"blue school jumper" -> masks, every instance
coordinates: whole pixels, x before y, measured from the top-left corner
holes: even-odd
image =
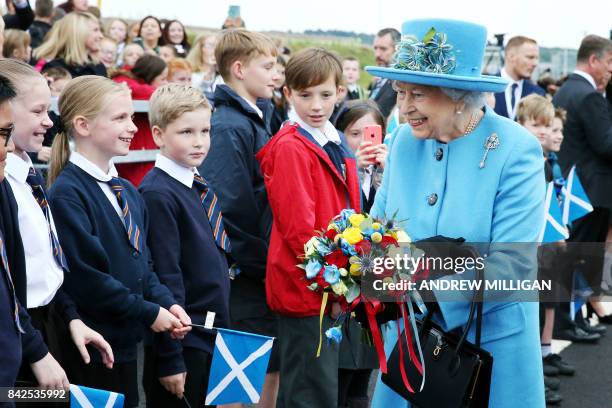
[[[152,221],[150,225],[147,240],[155,265],[155,269],[161,281],[170,289],[179,305],[183,306],[194,324],[204,324],[206,311],[216,312],[214,327],[229,327],[229,296],[230,286],[227,261],[225,254],[217,245],[205,210],[200,200],[200,193],[194,188],[190,188],[158,167],[154,167],[144,178],[139,188],[145,202]],[[166,376],[186,371],[181,348],[188,347],[199,349],[211,354],[214,348],[215,334],[196,328],[186,335],[182,342],[171,340],[167,334],[157,335],[155,345],[158,356],[158,376]]]
[[[73,163],[68,163],[49,191],[49,199],[54,215],[57,231],[71,271],[65,275],[64,288],[73,299],[85,324],[102,334],[112,347],[116,363],[126,363],[136,360],[136,344],[142,339],[143,333],[156,319],[160,305],[166,309],[176,303],[167,288],[161,284],[153,271],[149,251],[143,239],[141,252],[137,251],[130,244],[122,221],[95,179]],[[148,222],[144,202],[134,187],[127,180],[120,179],[125,189],[122,193],[129,203],[132,219],[140,227],[142,238],[146,237]],[[100,354],[90,346],[92,361],[101,362]]]

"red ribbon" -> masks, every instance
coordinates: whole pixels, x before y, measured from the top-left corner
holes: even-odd
[[[377,300],[373,300],[370,302],[368,301],[364,302],[365,309],[373,339],[375,348],[377,352],[379,363],[380,371],[383,373],[387,373],[387,365],[385,352],[381,334],[378,327],[375,316],[378,312],[382,311],[384,306]]]
[[[407,314],[406,307],[405,303],[398,301],[398,305],[402,313],[404,325],[404,329],[407,345],[408,343],[409,354],[411,359],[416,367],[418,372],[422,375],[423,371],[422,366],[419,360],[416,355],[412,341],[412,327],[409,323],[407,318]],[[414,333],[415,337],[418,336],[418,333]],[[403,366],[403,359],[401,362]],[[401,347],[401,341],[400,344]]]

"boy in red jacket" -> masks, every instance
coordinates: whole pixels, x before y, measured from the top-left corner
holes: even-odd
[[[356,163],[345,138],[329,121],[336,102],[338,89],[342,79],[342,67],[338,58],[327,50],[311,48],[301,51],[291,58],[286,68],[286,83],[284,93],[294,110],[290,115],[291,123],[287,123],[257,155],[263,172],[273,216],[273,224],[267,262],[266,283],[267,301],[271,309],[280,315],[279,331],[280,359],[280,388],[277,402],[279,407],[337,407],[338,345],[323,345],[320,357],[315,357],[319,339],[319,315],[322,294],[308,290],[303,270],[296,266],[304,252],[304,245],[318,230],[327,228],[330,220],[344,208],[360,209],[360,193]],[[339,310],[338,305],[332,305],[325,313],[323,331],[330,327]]]

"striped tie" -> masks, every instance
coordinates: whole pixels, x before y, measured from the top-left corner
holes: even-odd
[[[201,202],[207,214],[210,225],[217,245],[223,250],[228,253],[231,252],[231,246],[227,235],[224,228],[223,219],[217,197],[204,179],[200,175],[196,174],[194,176],[194,185],[200,194]]]
[[[0,230],[0,259],[1,257],[0,269],[2,269],[7,277],[8,282],[10,291],[12,295],[14,304],[14,320],[17,330],[21,333],[25,333],[21,326],[19,316],[19,306],[13,283],[11,276],[6,250],[4,242],[4,238]]]
[[[119,178],[113,177],[108,183],[112,191],[115,195],[117,197],[118,203],[122,211],[122,219],[129,241],[133,248],[140,252],[141,252],[140,234],[140,229],[136,223],[132,218],[129,208],[127,198],[122,194],[125,189]]]
[[[30,185],[34,197],[41,208],[46,219],[48,226],[49,234],[52,246],[53,255],[58,265],[66,271],[69,271],[65,255],[57,237],[51,226],[51,218],[50,211],[44,187],[44,179],[36,172],[34,168],[30,168],[26,181]]]

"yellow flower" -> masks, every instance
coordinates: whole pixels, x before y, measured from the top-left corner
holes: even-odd
[[[349,227],[343,232],[343,237],[346,239],[349,244],[353,245],[359,242],[363,239],[363,236],[359,228]]]
[[[350,265],[350,274],[354,276],[360,276],[361,274],[361,265],[356,263]]]
[[[378,232],[373,232],[375,233],[371,234],[371,239],[373,243],[380,243],[382,240],[382,234],[381,234]]]
[[[372,229],[374,230],[378,230],[382,228],[381,224],[377,222],[374,222],[372,225]]]
[[[361,214],[354,214],[350,216],[349,219],[350,222],[353,227],[359,227],[364,220],[365,220],[365,216]]]
[[[405,231],[401,230],[400,230],[396,232],[397,240],[397,241],[403,243],[411,243],[412,241],[410,237]]]
[[[330,286],[335,294],[344,296],[347,292],[348,294],[348,289],[347,287],[342,280],[339,280],[338,282]]]

